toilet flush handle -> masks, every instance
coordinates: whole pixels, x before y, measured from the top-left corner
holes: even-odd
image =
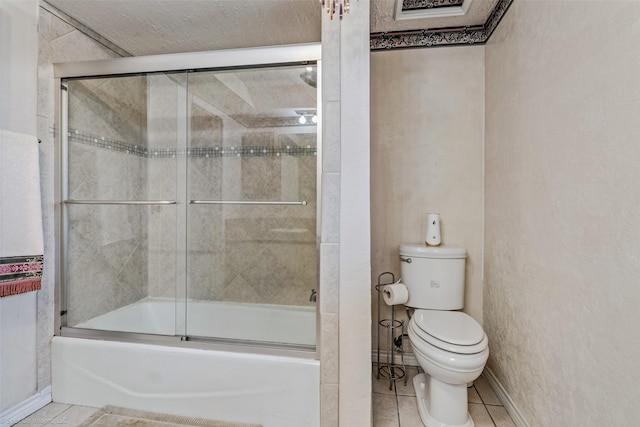
[[[411,263],[412,261],[412,259],[407,257],[404,257],[400,256],[400,260],[403,262]]]

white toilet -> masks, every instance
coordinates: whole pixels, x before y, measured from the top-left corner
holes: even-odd
[[[448,246],[429,247],[422,245],[401,245],[399,249],[402,282],[408,289],[408,299],[405,305],[416,309],[408,325],[408,334],[415,357],[425,373],[417,375],[413,380],[421,419],[427,427],[471,427],[475,424],[468,413],[467,386],[481,374],[488,358],[488,340],[481,326],[472,318],[459,310],[463,308],[466,249]]]

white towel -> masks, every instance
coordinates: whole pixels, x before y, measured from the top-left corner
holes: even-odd
[[[36,137],[4,130],[0,130],[0,297],[40,289],[40,280],[42,272],[43,238],[38,141]]]

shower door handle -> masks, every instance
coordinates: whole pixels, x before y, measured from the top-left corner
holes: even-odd
[[[74,204],[97,205],[173,205],[177,204],[177,201],[167,200],[159,200],[137,201],[115,200],[76,200],[70,199],[63,202],[65,204]]]
[[[190,200],[190,204],[224,204],[247,205],[303,205],[303,206],[307,205],[307,201],[269,201],[265,200],[263,201],[259,200],[255,201],[245,200]]]

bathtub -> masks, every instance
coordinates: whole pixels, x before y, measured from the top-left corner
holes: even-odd
[[[225,338],[255,341],[265,341],[289,344],[315,345],[316,323],[316,311],[314,307],[237,303],[189,300],[186,319],[189,336]],[[180,317],[176,323],[176,303],[174,299],[149,297],[132,304],[107,313],[75,326],[82,328],[168,335],[174,335],[178,331],[184,331],[184,316]]]
[[[107,404],[155,412],[212,419],[256,423],[269,427],[319,427],[319,363],[316,359],[162,345],[55,336],[52,341],[52,394],[54,402],[100,407]],[[189,305],[192,312],[187,319],[191,335],[227,337],[250,339],[291,342],[293,333],[302,333],[313,324],[315,336],[315,310],[286,309],[267,312],[256,312],[251,324],[262,326],[243,331],[234,330],[242,324],[237,320],[248,316],[249,304],[206,303]],[[172,334],[175,327],[171,310],[175,302],[146,299],[81,324],[84,328],[128,330],[138,333],[143,326],[147,333]],[[292,321],[287,310],[293,310],[301,319]],[[228,311],[222,314],[211,314],[213,308]],[[275,333],[267,338],[265,332]]]

